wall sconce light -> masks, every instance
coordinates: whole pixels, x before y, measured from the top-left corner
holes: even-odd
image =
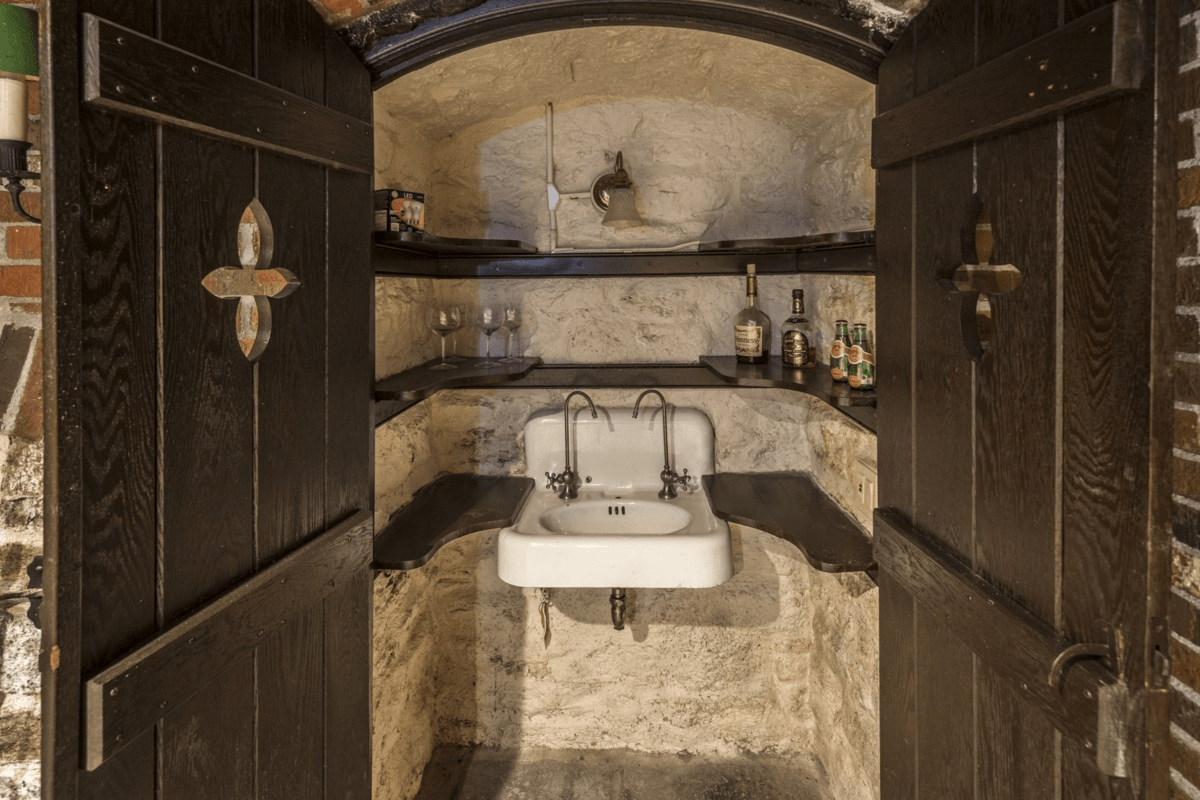
[[[633,185],[623,165],[623,154],[618,151],[613,172],[600,175],[592,184],[592,199],[596,207],[605,212],[602,224],[609,227],[622,228],[640,226],[645,224],[637,210]]]
[[[21,205],[20,194],[25,188],[20,180],[41,178],[39,174],[28,170],[27,152],[32,145],[27,139],[27,79],[38,77],[38,16],[34,11],[5,4],[0,6],[0,177],[5,180],[5,188],[10,193],[15,211],[23,218],[39,224],[40,219],[29,214]]]

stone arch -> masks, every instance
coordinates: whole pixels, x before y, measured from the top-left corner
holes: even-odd
[[[429,0],[388,7],[363,17],[342,30],[342,34],[359,53],[369,70],[375,90],[408,73],[438,60],[475,47],[523,35],[575,27],[631,25],[678,27],[708,30],[761,41],[808,55],[876,83],[879,64],[892,41],[868,24],[867,14],[850,10],[845,0],[774,0],[754,2],[747,0],[490,0],[446,14],[446,6],[472,5],[470,1],[451,4]]]

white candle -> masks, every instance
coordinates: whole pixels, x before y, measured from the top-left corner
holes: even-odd
[[[25,141],[28,115],[27,110],[27,92],[26,81],[22,78],[0,77],[0,139]]]

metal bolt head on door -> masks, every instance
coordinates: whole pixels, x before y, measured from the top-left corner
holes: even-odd
[[[241,350],[248,360],[253,362],[261,356],[270,340],[271,330],[271,311],[269,300],[284,298],[300,287],[300,282],[293,273],[285,269],[268,267],[273,254],[273,233],[268,215],[258,199],[252,199],[243,215],[238,232],[240,268],[220,267],[207,274],[201,283],[214,296],[224,299],[239,299],[235,322],[236,336]]]

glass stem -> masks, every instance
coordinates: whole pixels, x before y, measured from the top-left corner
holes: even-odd
[[[447,364],[446,355],[446,339],[445,335],[440,335],[441,347],[441,364]]]

